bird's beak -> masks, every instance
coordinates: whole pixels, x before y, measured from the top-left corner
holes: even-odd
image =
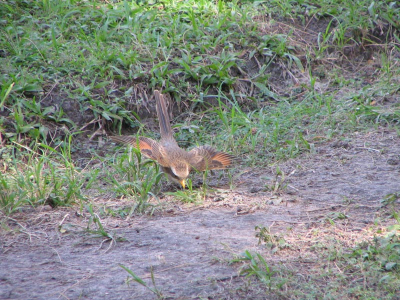
[[[184,189],[185,189],[185,185],[186,183],[185,179],[181,179],[183,180],[179,181],[183,188]]]

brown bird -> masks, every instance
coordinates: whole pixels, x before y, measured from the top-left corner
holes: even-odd
[[[223,152],[218,151],[209,146],[200,146],[187,151],[179,147],[173,136],[173,132],[171,126],[165,100],[163,96],[159,91],[155,90],[154,94],[156,101],[156,108],[159,121],[161,138],[159,142],[146,137],[141,137],[137,138],[132,136],[110,136],[111,140],[117,142],[125,143],[140,149],[141,153],[145,156],[158,162],[162,168],[162,171],[167,174],[168,178],[173,182],[181,184],[184,189],[187,177],[192,170],[200,172],[215,169],[223,169],[233,164],[234,156]]]

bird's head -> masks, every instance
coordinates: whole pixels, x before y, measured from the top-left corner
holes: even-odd
[[[171,171],[172,169],[173,176],[176,181],[181,184],[184,189],[185,187],[186,180],[189,175],[190,171],[190,168],[188,164],[184,163],[177,163],[172,166],[171,167]]]

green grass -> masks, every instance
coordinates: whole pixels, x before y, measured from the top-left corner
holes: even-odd
[[[278,0],[264,1],[166,1],[150,3],[143,1],[92,1],[62,0],[22,1],[0,1],[0,210],[8,216],[30,205],[79,206],[90,214],[87,230],[110,241],[110,247],[118,239],[103,226],[100,219],[102,213],[124,218],[133,214],[152,213],[156,210],[162,175],[154,162],[144,160],[135,149],[109,156],[100,154],[88,140],[98,138],[101,146],[104,131],[116,133],[128,129],[156,139],[159,135],[143,125],[140,116],[152,111],[151,92],[157,88],[170,95],[177,108],[173,124],[178,130],[176,137],[182,147],[192,147],[198,144],[208,144],[241,157],[241,166],[269,166],[305,153],[314,153],[317,145],[355,131],[366,131],[378,126],[394,128],[399,135],[400,112],[399,95],[400,7],[395,1],[329,1]],[[313,265],[306,277],[299,270],[269,263],[263,255],[247,252],[235,261],[243,264],[242,272],[279,297],[296,299],[337,298],[379,299],[383,297],[395,299],[399,281],[399,235],[397,226],[386,234],[376,232],[375,237],[351,247],[330,241],[314,243],[314,250],[325,264]],[[271,234],[266,227],[258,227],[260,240],[273,252],[290,251],[293,247],[284,236]],[[91,199],[93,195],[109,193],[129,201],[129,207],[116,210],[106,207],[98,209]],[[182,202],[202,202],[209,191],[205,183],[202,188],[169,193]],[[285,187],[285,175],[277,166],[275,184],[264,188],[277,193]],[[145,286],[158,297],[163,298],[159,289],[150,287],[126,267],[122,266],[136,282]],[[331,227],[345,215],[326,216]],[[393,194],[384,201],[396,203],[399,195]],[[393,207],[393,217],[399,213]]]
[[[153,287],[149,286],[142,278],[135,274],[132,270],[122,264],[118,265],[128,273],[130,277],[127,278],[126,282],[129,286],[129,281],[133,281],[141,285],[146,288],[146,289],[157,297],[157,299],[165,299],[161,291],[157,288],[155,279],[153,271],[153,268],[151,268],[151,278]]]
[[[400,280],[400,229],[397,216],[397,224],[389,227],[375,230],[372,240],[368,235],[365,240],[349,247],[350,238],[337,233],[324,234],[325,229],[320,226],[321,232],[316,229],[311,232],[314,236],[310,238],[299,235],[295,241],[291,238],[289,243],[282,238],[270,234],[268,229],[258,227],[258,237],[271,253],[283,252],[288,258],[284,263],[268,262],[275,261],[270,255],[246,251],[231,261],[232,263],[241,264],[240,273],[248,277],[254,289],[264,289],[266,294],[280,298],[301,299],[313,299],[317,298],[330,299],[397,299]],[[291,250],[298,254],[293,258],[290,254]],[[284,249],[290,249],[286,253]]]
[[[159,170],[159,166],[154,161],[148,160],[142,161],[142,157],[140,151],[134,148],[130,148],[129,150],[124,152],[123,154],[117,153],[111,162],[105,162],[106,165],[110,164],[110,170],[104,179],[112,188],[116,197],[122,196],[128,199],[132,199],[133,205],[130,210],[129,214],[138,213],[153,212],[156,207],[148,201],[151,196],[155,198],[158,193],[160,188],[159,183],[163,175]]]
[[[32,143],[32,147],[25,146],[15,142],[12,149],[7,147],[1,149],[2,161],[2,166],[5,171],[0,172],[0,204],[3,211],[7,214],[11,214],[20,207],[26,205],[32,205],[34,206],[48,204],[53,207],[60,206],[67,206],[77,203],[82,204],[86,199],[84,191],[89,188],[96,178],[98,171],[94,170],[86,170],[76,167],[71,157],[71,143],[72,137],[70,136],[63,144],[59,145],[58,149],[39,143]]]
[[[398,51],[398,7],[392,3],[367,1],[334,3],[325,0],[317,4],[301,1],[237,2],[171,1],[149,5],[139,2],[118,1],[111,3],[76,1],[13,1],[1,4],[2,28],[0,43],[2,51],[0,109],[3,117],[0,122],[0,130],[7,141],[35,140],[44,141],[66,127],[73,133],[82,128],[88,130],[109,128],[119,131],[124,127],[142,128],[138,114],[139,107],[150,105],[144,93],[160,87],[181,105],[203,110],[201,118],[191,115],[183,122],[177,118],[175,125],[181,128],[178,138],[184,147],[197,143],[213,143],[224,150],[234,149],[234,154],[246,156],[245,162],[252,165],[262,160],[266,163],[295,156],[301,152],[313,151],[315,139],[329,139],[346,131],[359,130],[371,122],[390,125],[399,123],[399,108],[396,104],[388,106],[376,105],[377,100],[396,94],[399,75],[398,61],[393,51]],[[381,66],[376,72],[377,81],[370,85],[361,86],[355,81],[337,75],[341,70],[326,66],[326,60],[332,52],[341,54],[345,47],[361,43],[367,46],[375,42],[368,38],[382,21],[388,30],[380,51]],[[257,21],[264,14],[303,19],[307,16],[330,21],[318,36],[317,43],[299,43],[293,34],[294,28],[286,33],[270,33],[263,28],[277,23]],[[271,71],[278,65],[292,74],[305,72],[306,81],[275,92]],[[73,103],[75,113],[88,116],[83,120],[63,110],[65,102]],[[329,88],[322,90],[315,85],[322,77],[328,80]],[[335,96],[350,85],[352,89],[346,97]],[[356,28],[363,33],[361,42],[354,36]],[[248,62],[257,62],[259,67],[249,67]],[[212,99],[217,106],[208,106]],[[221,145],[220,140],[229,141]]]

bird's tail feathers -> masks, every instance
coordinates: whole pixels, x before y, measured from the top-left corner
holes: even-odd
[[[173,138],[173,134],[167,109],[166,102],[162,94],[157,90],[155,90],[154,93],[156,101],[156,108],[159,121],[161,138],[164,139],[168,139]]]

